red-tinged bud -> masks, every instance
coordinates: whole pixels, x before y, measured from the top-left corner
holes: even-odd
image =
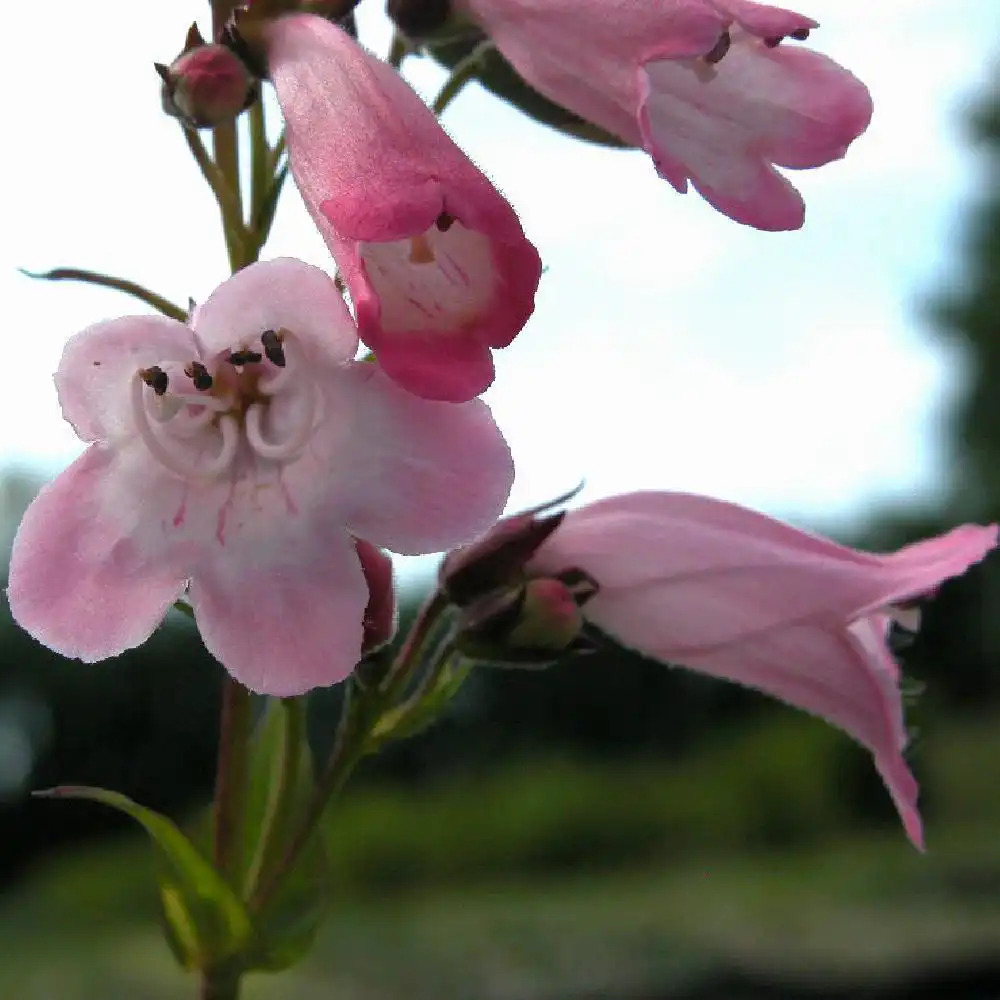
[[[258,94],[258,81],[242,59],[228,45],[203,42],[195,29],[189,33],[187,47],[169,67],[158,63],[154,65],[163,82],[161,95],[164,111],[193,127],[200,128],[213,127],[233,119],[253,103]]]
[[[364,630],[362,644],[362,657],[367,656],[392,640],[397,626],[397,618],[393,572],[391,559],[385,552],[365,540],[357,539],[354,543],[369,590],[369,598],[363,620]]]
[[[456,643],[461,652],[470,658],[528,667],[546,667],[565,654],[591,651],[594,647],[585,634],[585,622],[578,597],[573,588],[557,578],[538,578],[529,580],[520,587],[497,592],[482,598],[463,610],[459,619]]]
[[[564,511],[540,516],[545,512],[567,501],[577,492],[579,488],[536,508],[501,520],[485,535],[471,544],[453,551],[446,556],[440,568],[440,580],[443,591],[454,604],[463,607],[499,589],[519,583],[524,578],[524,568],[542,545],[557,530],[565,515]]]

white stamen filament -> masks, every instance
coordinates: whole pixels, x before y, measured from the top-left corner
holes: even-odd
[[[247,440],[253,450],[263,458],[273,460],[288,460],[296,457],[310,438],[317,418],[318,402],[318,393],[314,385],[308,384],[308,402],[301,420],[284,441],[269,441],[263,436],[262,423],[263,407],[258,403],[252,404],[247,410],[245,427]]]
[[[198,455],[192,456],[182,453],[170,445],[164,437],[170,432],[172,421],[164,422],[157,419],[157,427],[153,425],[147,403],[146,385],[138,374],[133,379],[131,396],[132,412],[139,435],[155,458],[168,470],[185,479],[211,479],[216,477],[231,465],[239,442],[239,427],[234,416],[226,415],[219,420],[221,443],[218,453],[206,464],[200,466],[197,462]],[[180,433],[188,437],[188,428],[186,425]],[[214,418],[213,408],[204,411]],[[201,419],[199,414],[194,420]]]

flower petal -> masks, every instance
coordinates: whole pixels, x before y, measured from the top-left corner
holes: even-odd
[[[257,345],[264,330],[284,327],[309,344],[312,355],[337,363],[352,359],[358,347],[357,330],[341,295],[330,276],[322,270],[292,258],[280,258],[269,261],[251,264],[220,285],[196,311],[191,322],[208,356],[244,343]]]
[[[902,756],[906,740],[897,668],[877,635],[875,622],[863,621],[854,630],[835,633],[808,626],[784,627],[709,653],[684,658],[682,666],[754,688],[833,723],[869,749],[899,811],[909,838],[919,849],[923,847],[921,825],[916,806],[917,785]]]
[[[331,401],[330,424],[341,431],[337,461],[347,470],[336,486],[336,503],[351,533],[398,553],[411,554],[441,551],[472,539],[492,525],[503,510],[514,478],[511,454],[486,405],[479,401],[456,404],[433,402],[416,397],[395,386],[375,364],[357,364],[345,372]]]
[[[440,127],[439,122],[396,71],[368,54],[339,28],[315,15],[293,15],[276,19],[267,29],[269,70],[285,117],[290,167],[306,206],[337,262],[353,302],[362,340],[381,356],[395,352],[399,357],[385,369],[410,391],[427,398],[463,401],[483,391],[493,373],[480,360],[486,347],[510,344],[531,314],[542,267],[537,252],[525,237],[513,209]],[[424,346],[432,353],[424,364],[405,364],[398,358],[411,357]],[[455,371],[436,372],[439,362]]]
[[[674,183],[680,163],[696,188],[709,202],[734,219],[762,229],[777,230],[798,228],[805,214],[800,195],[771,164],[800,169],[820,166],[842,157],[852,141],[866,129],[872,114],[871,98],[863,84],[849,72],[821,54],[787,44],[772,49],[751,36],[740,34],[718,64],[696,70],[690,63],[658,58],[644,63],[639,78],[641,97],[639,121],[644,147]]]
[[[91,662],[115,655],[141,644],[154,630],[184,588],[187,575],[176,554],[149,546],[143,535],[146,528],[138,510],[131,509],[120,489],[120,456],[102,445],[94,445],[53,481],[46,485],[28,508],[14,541],[9,572],[8,598],[13,616],[21,626],[44,644],[63,655]]]
[[[530,565],[534,573],[557,572],[569,567],[584,569],[602,588],[587,609],[611,622],[611,631],[633,646],[666,650],[677,660],[739,641],[780,624],[819,618],[834,628],[886,605],[931,591],[943,580],[965,571],[997,544],[997,528],[968,526],[886,556],[859,552],[804,532],[738,505],[688,494],[650,491],[614,497],[569,512],[555,534],[542,546]]]
[[[333,527],[325,531],[280,530],[258,545],[230,545],[202,564],[191,581],[190,598],[205,646],[226,668],[231,675],[254,692],[285,697],[299,695],[311,689],[334,684],[349,676],[360,657],[368,591],[355,548],[344,530]]]
[[[130,316],[93,325],[71,337],[65,345],[58,369],[54,377],[64,417],[84,441],[120,439],[131,434],[133,427],[129,399],[129,385],[138,370],[167,361],[187,362],[197,355],[197,347],[191,330],[185,325],[167,317],[153,316]]]

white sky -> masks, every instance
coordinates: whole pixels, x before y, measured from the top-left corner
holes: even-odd
[[[477,90],[463,94],[444,117],[450,132],[510,198],[547,266],[535,316],[513,346],[497,354],[498,381],[487,397],[514,451],[519,473],[511,507],[538,502],[584,479],[588,498],[644,487],[701,490],[797,519],[827,521],[853,516],[872,503],[931,494],[948,476],[935,442],[939,414],[957,380],[956,366],[921,327],[919,300],[956,272],[960,216],[975,191],[976,162],[963,143],[958,112],[988,79],[991,40],[1000,38],[1000,5],[993,0],[804,0],[799,9],[822,22],[812,41],[868,82],[877,106],[873,125],[842,163],[795,176],[809,206],[806,227],[798,234],[760,234],[722,218],[695,195],[675,195],[640,153],[609,152],[572,142],[530,123]],[[66,336],[96,320],[142,310],[125,296],[77,285],[32,283],[14,269],[76,265],[144,281],[178,302],[204,297],[226,274],[214,208],[174,123],[158,112],[158,82],[150,62],[173,57],[192,18],[207,24],[205,0],[142,5],[141,19],[127,0],[55,0],[48,4],[16,4],[4,15],[7,44],[1,65],[7,141],[1,174],[7,201],[0,254],[0,294],[5,305],[8,376],[0,403],[0,463],[34,464],[56,472],[80,447],[60,417],[50,377]],[[264,257],[287,254],[332,267],[291,186]],[[364,0],[364,40],[384,52],[387,35],[375,0]],[[428,61],[409,60],[408,75],[426,93],[434,92],[443,75]]]

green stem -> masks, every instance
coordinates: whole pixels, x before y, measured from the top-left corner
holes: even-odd
[[[286,137],[284,129],[276,141],[274,146],[270,151],[269,161],[268,162],[270,175],[276,174],[280,160],[286,149]]]
[[[240,974],[227,971],[217,972],[206,971],[202,976],[199,996],[201,1000],[238,1000],[240,992]]]
[[[215,163],[233,200],[233,206],[225,234],[231,269],[235,272],[250,262],[244,258],[244,247],[245,235],[239,167],[239,148],[235,121],[229,121],[213,128],[213,143]]]
[[[394,32],[387,60],[389,64],[398,70],[406,57],[412,50],[411,46],[407,39],[398,32]]]
[[[491,40],[486,39],[477,45],[462,59],[454,66],[450,75],[432,104],[432,109],[436,115],[440,116],[447,107],[469,81],[475,77],[483,65],[483,56],[494,47]]]
[[[436,631],[442,617],[449,607],[449,601],[439,589],[435,589],[418,611],[417,617],[404,643],[396,657],[383,685],[385,700],[390,705],[401,697],[420,662],[423,649]]]
[[[245,880],[244,898],[252,897],[263,879],[271,870],[279,855],[285,833],[290,804],[295,795],[299,769],[300,753],[306,730],[305,699],[274,700],[268,710],[281,712],[283,722],[279,747],[272,763],[264,816],[254,856],[249,866]]]
[[[301,854],[309,845],[319,826],[319,822],[330,802],[343,788],[358,762],[365,756],[369,738],[383,713],[403,694],[419,664],[424,647],[437,631],[442,615],[448,610],[449,602],[440,591],[435,590],[422,607],[407,638],[382,686],[373,690],[362,690],[352,680],[347,683],[345,701],[334,747],[302,819],[289,840],[281,857],[259,885],[249,900],[251,913],[259,913],[274,897]]]
[[[260,246],[264,243],[257,229],[258,220],[262,214],[262,207],[270,186],[273,182],[274,170],[270,163],[271,153],[266,136],[265,110],[262,97],[258,97],[248,112],[250,138],[251,172],[251,202],[248,216],[250,229],[249,237]]]
[[[364,742],[374,720],[370,718],[371,713],[359,711],[359,702],[366,695],[360,695],[352,681],[347,681],[346,695],[334,748],[320,777],[303,817],[287,842],[283,852],[277,862],[256,887],[248,902],[251,913],[256,914],[265,909],[280,889],[283,881],[318,831],[319,821],[331,799],[342,789],[363,754]]]
[[[182,131],[189,148],[213,194],[219,206],[229,258],[230,268],[234,272],[243,266],[243,248],[245,236],[238,182],[234,188],[225,172],[212,160],[196,130],[184,127]],[[233,135],[235,141],[235,129]]]
[[[186,321],[187,312],[165,298],[134,282],[83,269],[69,268],[56,268],[42,274],[20,269],[22,273],[31,278],[52,281],[73,280],[121,291],[136,298],[157,310],[164,315],[182,322]]]
[[[214,865],[231,884],[237,888],[240,863],[240,848],[245,817],[248,782],[249,752],[252,723],[252,701],[250,692],[227,674],[224,680],[215,789],[212,807],[212,848]]]

